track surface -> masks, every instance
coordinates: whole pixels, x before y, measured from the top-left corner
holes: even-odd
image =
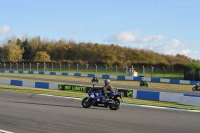
[[[200,116],[199,113],[190,112],[182,111],[168,110],[158,109],[139,107],[135,107],[123,105],[121,107],[118,111],[112,111],[107,108],[92,107],[88,109],[82,108],[80,100],[59,98],[57,97],[51,97],[39,95],[35,95],[24,93],[5,91],[0,90],[0,129],[5,130],[12,132],[19,133],[95,133],[136,133],[189,133],[187,132],[195,133],[199,133],[200,128],[199,125]]]
[[[79,132],[86,133],[100,133],[104,132],[117,133],[115,132],[122,133],[167,133],[171,132],[182,133],[192,132],[193,133],[199,133],[200,128],[198,123],[200,118],[199,113],[180,111],[168,110],[156,109],[140,107],[133,107],[124,105],[117,111],[112,111],[107,108],[102,108],[94,107],[87,109],[81,108],[81,100],[68,99],[29,94],[25,93],[21,93],[5,91],[0,91],[0,129],[6,130],[17,133],[81,133]],[[65,84],[79,84],[86,85],[91,84],[90,82],[77,80],[67,80],[51,79],[17,76],[4,75],[4,79],[6,77],[10,79],[15,78],[30,80],[36,80],[53,82],[57,82]],[[181,93],[193,93],[195,94],[199,92],[193,92],[187,91],[166,89],[139,87],[135,86],[115,84],[115,88],[123,88],[140,89],[156,91],[176,92]],[[98,85],[103,86],[100,82]]]

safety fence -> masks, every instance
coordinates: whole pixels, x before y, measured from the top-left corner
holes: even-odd
[[[167,78],[180,79],[184,79],[184,69],[182,68],[175,69],[173,66],[169,68],[152,66],[140,66],[134,65],[121,67],[116,65],[114,66],[109,66],[105,64],[101,65],[95,64],[79,64],[59,63],[19,63],[21,62],[15,63],[6,63],[0,62],[0,70],[6,70],[6,71],[10,70],[19,71],[19,70],[26,71],[53,71],[62,72],[81,73],[94,73],[98,74],[102,73],[103,74],[122,75],[127,75],[127,72],[132,70],[133,69],[139,74],[137,75],[142,75],[146,77],[157,78]],[[193,71],[193,75],[195,76],[195,74]]]

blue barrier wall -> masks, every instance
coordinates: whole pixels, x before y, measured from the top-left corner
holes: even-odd
[[[49,89],[49,83],[41,82],[35,82],[35,88],[42,88]]]
[[[22,81],[18,80],[11,80],[10,85],[21,86],[22,86]]]
[[[137,93],[136,98],[139,99],[150,100],[159,101],[160,92],[155,92],[147,91],[137,90]]]

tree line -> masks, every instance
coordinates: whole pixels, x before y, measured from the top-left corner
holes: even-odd
[[[55,40],[41,39],[39,35],[38,37],[36,37],[21,39],[13,37],[9,38],[7,42],[2,44],[0,47],[0,62],[44,62],[63,63],[78,64],[82,65],[87,64],[97,64],[99,65],[106,64],[111,67],[116,65],[121,67],[134,65],[141,66],[150,66],[165,67],[165,68],[173,66],[174,69],[186,68],[193,69],[200,69],[200,60],[196,60],[181,54],[173,55],[166,55],[157,53],[150,50],[144,49],[139,49],[125,46],[123,47],[116,44],[103,44],[88,42],[77,42],[73,40],[69,40],[61,39],[57,41]]]

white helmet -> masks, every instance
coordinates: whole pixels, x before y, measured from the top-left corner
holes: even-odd
[[[110,83],[110,80],[109,79],[105,79],[104,82],[106,84]]]

